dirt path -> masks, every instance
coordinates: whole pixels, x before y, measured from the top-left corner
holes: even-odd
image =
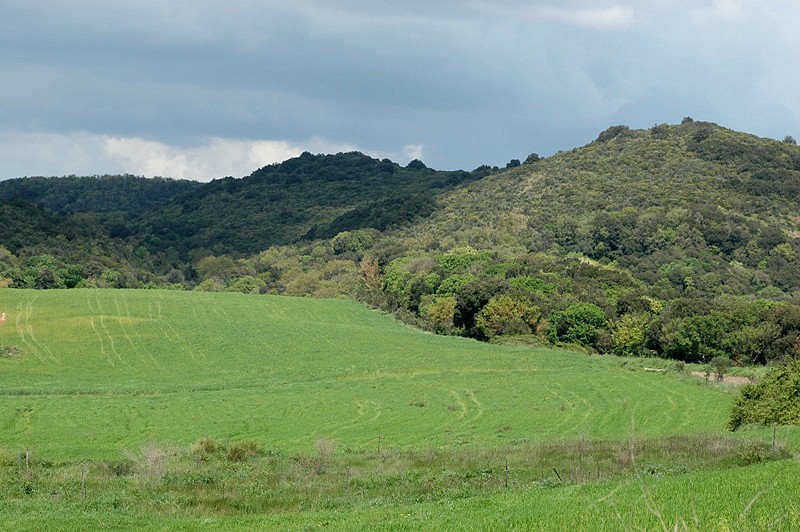
[[[746,377],[733,376],[725,375],[722,382],[727,383],[734,384],[738,384],[738,385],[751,383],[752,381],[750,378]],[[706,379],[706,373],[699,371],[694,371],[690,374],[699,378]],[[711,374],[707,379],[711,381],[718,382],[715,375]]]

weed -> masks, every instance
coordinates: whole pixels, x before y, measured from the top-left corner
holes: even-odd
[[[15,346],[0,346],[0,357],[15,358],[19,357],[21,353],[19,347]]]
[[[227,460],[234,462],[244,462],[254,457],[262,455],[263,451],[257,443],[250,441],[240,442],[230,445],[227,452]]]

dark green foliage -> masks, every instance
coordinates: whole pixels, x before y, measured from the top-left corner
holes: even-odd
[[[564,310],[551,315],[549,333],[553,341],[557,341],[591,347],[595,345],[601,332],[607,325],[605,314],[601,308],[591,303],[575,303]]]
[[[379,160],[354,152],[334,155],[314,155],[307,153],[283,163],[267,166],[242,179],[227,178],[213,181],[192,193],[175,198],[167,207],[143,218],[145,233],[152,233],[157,240],[148,242],[148,247],[154,252],[170,247],[186,257],[193,249],[207,248],[214,254],[244,254],[258,252],[271,246],[318,238],[331,238],[342,232],[370,228],[381,230],[409,223],[434,211],[437,194],[474,178],[466,172],[437,172],[416,161],[403,168],[386,160]]]
[[[523,164],[533,164],[541,160],[541,157],[536,153],[530,153],[526,158]]]
[[[476,328],[476,316],[489,302],[494,296],[509,292],[510,287],[505,280],[491,277],[468,283],[458,288],[455,293],[456,302],[453,322],[456,327],[464,329],[468,335],[480,338],[485,338],[483,331]]]
[[[157,178],[148,179],[129,175],[121,175],[113,176],[106,175],[89,177],[35,177],[0,181],[0,201],[18,200],[38,206],[50,213],[60,215],[79,213],[119,213],[130,215],[166,205],[175,197],[201,188],[203,184],[192,181]],[[124,230],[124,222],[120,217],[121,226]]]
[[[630,127],[623,125],[618,125],[616,126],[612,126],[607,129],[600,134],[597,139],[596,142],[600,143],[608,141],[621,136],[627,136],[630,131]]]
[[[731,430],[735,430],[748,423],[792,425],[800,425],[800,360],[771,368],[757,383],[743,386],[732,406],[728,425]]]

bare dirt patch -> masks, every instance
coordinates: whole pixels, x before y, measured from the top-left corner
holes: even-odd
[[[731,376],[725,375],[721,382],[740,385],[745,384],[751,383],[752,381],[749,377]],[[692,371],[690,375],[700,378],[715,382],[719,382],[714,374],[707,375],[705,372],[697,371]]]

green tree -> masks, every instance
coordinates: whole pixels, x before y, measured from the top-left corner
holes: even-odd
[[[577,303],[569,306],[563,311],[552,314],[550,318],[550,327],[548,331],[551,341],[557,341],[593,347],[599,335],[599,331],[606,329],[606,319],[604,311],[597,305],[590,303]]]
[[[711,359],[712,360],[708,363],[713,370],[716,376],[718,381],[723,381],[724,375],[727,371],[732,365],[732,361],[727,356],[719,355]]]
[[[501,335],[518,334],[529,334],[535,327],[541,315],[540,309],[533,304],[526,296],[500,295],[492,298],[476,316],[476,328],[489,338]]]
[[[421,307],[421,315],[430,321],[434,326],[437,332],[443,333],[447,333],[454,330],[454,325],[453,321],[456,305],[456,299],[452,295],[436,296],[431,302]]]
[[[728,423],[729,430],[737,430],[740,426],[750,423],[768,424],[775,423],[786,425],[800,425],[800,361],[795,360],[789,363],[777,366],[771,369],[755,384],[748,384],[742,387],[738,396],[734,401]]]
[[[614,352],[619,355],[624,356],[640,356],[644,354],[647,340],[647,331],[650,321],[650,316],[646,314],[626,314],[611,325],[611,332]]]
[[[267,285],[263,280],[253,276],[247,275],[246,276],[240,277],[229,286],[226,291],[233,292],[238,292],[248,294],[257,294]]]

